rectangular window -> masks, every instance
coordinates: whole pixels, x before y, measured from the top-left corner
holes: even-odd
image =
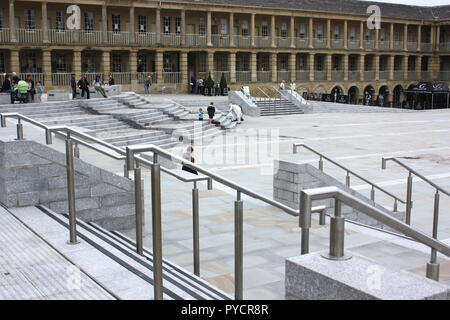
[[[249,29],[248,22],[247,20],[243,20],[242,23],[241,30],[242,36],[248,36],[249,34]]]
[[[323,56],[317,56],[317,71],[323,71]]]
[[[383,42],[386,40],[386,35],[385,30],[386,29],[382,28],[380,30],[380,36],[379,34],[380,38],[380,41]]]
[[[163,29],[164,27],[163,31],[166,35],[167,34],[171,33],[171,17],[169,16],[164,16],[163,19]]]
[[[138,31],[139,33],[143,33],[147,32],[147,16],[139,15],[138,18]]]
[[[371,70],[371,58],[370,60],[367,56],[364,62],[364,70],[367,71]]]
[[[0,52],[0,72],[4,73],[5,71],[6,73],[5,68],[5,60],[4,53],[2,52]]]
[[[355,27],[351,27],[350,30],[350,39],[351,41],[355,41],[356,39],[356,29]]]
[[[415,71],[415,66],[416,62],[414,58],[412,57],[411,56],[408,60],[408,71]]]
[[[204,52],[199,54],[199,68],[198,72],[201,73],[205,73],[206,71],[206,52],[205,54]]]
[[[84,27],[85,31],[94,31],[94,13],[92,12],[85,12],[84,15],[85,26]]]
[[[181,34],[181,17],[176,17],[175,19],[175,23],[176,33],[177,35]]]
[[[206,25],[205,18],[200,18],[199,21],[199,35],[206,35]],[[202,71],[199,71],[199,72],[203,72]],[[207,71],[203,71],[204,72],[205,72]]]
[[[340,39],[340,28],[337,24],[335,27],[334,25],[334,39],[336,40]]]
[[[355,71],[357,67],[357,63],[356,58],[355,56],[350,56],[349,59],[349,70],[351,71]]]
[[[287,71],[288,69],[288,56],[286,55],[281,55],[280,58],[280,70],[283,71]]]
[[[35,10],[33,9],[25,9],[24,12],[24,21],[25,29],[30,30],[34,30],[36,29],[35,20]]]
[[[56,14],[55,19],[55,24],[56,22],[55,28],[60,31],[65,29],[65,16],[63,11],[56,11],[55,14]]]
[[[269,59],[269,55],[262,55],[261,63],[262,71],[268,71],[270,70]]]
[[[249,65],[249,56],[247,55],[242,55],[241,69],[240,70],[244,71],[248,71],[250,70]]]
[[[371,39],[371,31],[370,29],[366,29],[365,35],[365,39],[366,41],[370,41]]]
[[[147,54],[139,54],[137,57],[137,72],[146,72],[148,71],[147,66]]]
[[[163,56],[163,70],[166,72],[172,72],[172,69],[171,58],[170,54],[166,53],[164,53]]]
[[[112,14],[112,30],[115,32],[119,32],[121,31],[121,27],[120,14]]]
[[[269,33],[268,27],[268,23],[265,21],[263,21],[261,27],[261,36],[264,37],[268,37]]]
[[[112,72],[122,72],[121,54],[112,54]]]
[[[228,20],[226,19],[221,19],[221,22],[220,27],[221,25],[220,34],[223,35],[227,35],[228,33]]]
[[[323,24],[318,24],[317,27],[317,38],[321,40],[322,38],[323,40]]]
[[[414,35],[412,31],[409,31],[408,34],[408,42],[414,42]]]
[[[305,59],[306,57],[302,55],[302,56],[299,57],[298,64],[298,70],[305,70],[306,68],[306,59]]]
[[[380,57],[379,62],[379,69],[380,71],[384,71],[385,69],[385,59],[384,57]]]
[[[25,63],[26,61],[25,72],[28,73],[34,73],[37,71],[36,62],[36,56],[35,52],[27,52],[25,55]]]
[[[287,37],[288,32],[288,28],[286,23],[283,23],[281,29],[281,37],[284,39],[288,38]]]
[[[394,33],[394,40],[395,42],[399,42],[400,40],[400,33],[397,29]]]
[[[333,70],[337,71],[338,69],[339,71],[340,61],[340,60],[338,56],[334,56],[332,57],[333,63]]]
[[[55,65],[56,73],[65,73],[67,72],[66,57],[64,54],[56,54],[56,63]]]
[[[3,11],[1,7],[0,10],[0,29],[3,29]]]
[[[300,33],[299,35],[301,39],[305,39],[306,37],[306,24],[302,23],[301,25],[300,23]]]

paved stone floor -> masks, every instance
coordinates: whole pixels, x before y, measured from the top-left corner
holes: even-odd
[[[97,300],[114,299],[104,289],[76,267],[62,255],[56,251],[4,209],[0,206],[0,300]]]
[[[303,142],[399,196],[405,198],[407,172],[395,163],[388,163],[387,170],[381,170],[381,156],[396,156],[446,189],[450,190],[450,110],[436,110],[410,113],[318,114],[253,118],[247,117],[238,128],[201,145],[196,141],[194,155],[196,162],[240,184],[272,198],[273,170],[273,160],[278,159],[317,164],[318,157],[306,150],[292,155],[292,143]],[[299,254],[300,235],[298,227],[298,219],[259,201],[244,196],[244,298],[249,299],[284,299],[284,258]],[[234,266],[233,202],[236,192],[215,182],[213,191],[207,191],[205,184],[199,184],[200,194],[201,276],[227,292],[233,292]],[[162,184],[163,212],[163,251],[166,258],[192,271],[192,242],[191,185],[180,182],[163,174]],[[429,249],[409,240],[346,223],[346,248],[376,260],[394,269],[410,270],[423,275],[425,265],[429,258]],[[427,234],[431,233],[432,213],[434,190],[421,180],[414,179],[412,224]],[[450,244],[450,198],[441,194],[440,211],[439,239]],[[114,161],[81,147],[81,158],[106,169],[122,174],[123,163]],[[312,252],[328,248],[329,226],[320,226],[314,218],[310,242]],[[145,193],[146,230],[145,245],[151,248],[151,193],[148,186]],[[450,285],[450,262],[441,258],[441,281]],[[325,172],[345,182],[345,172],[325,162],[324,167]],[[43,133],[25,126],[25,137],[44,141]],[[352,187],[367,195],[371,189],[361,181],[352,178]],[[376,196],[377,202],[388,207],[392,207],[392,201],[378,192]],[[64,150],[64,143],[55,139],[54,148]],[[145,169],[143,175],[149,187],[151,174]],[[10,125],[6,131],[13,137],[15,128]],[[171,151],[181,154],[186,146]],[[127,230],[127,234],[134,237],[134,230]]]

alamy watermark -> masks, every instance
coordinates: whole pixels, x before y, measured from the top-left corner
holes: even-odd
[[[367,8],[366,13],[370,15],[368,18],[366,23],[369,30],[380,29],[381,29],[381,9],[379,6],[375,5],[371,5]]]

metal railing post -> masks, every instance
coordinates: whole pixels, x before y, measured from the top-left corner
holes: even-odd
[[[393,208],[393,212],[397,212],[398,210],[398,204],[397,199],[395,199]]]
[[[437,264],[437,252],[435,249],[431,249],[431,254],[430,261],[427,265],[426,270],[426,277],[433,280],[438,281],[439,281],[439,268],[440,266],[438,262]],[[437,240],[438,227],[439,205],[439,201],[440,197],[439,190],[436,190],[434,201],[433,227],[433,229],[432,234],[433,238]]]
[[[325,210],[321,210],[323,211],[320,211],[319,216],[319,225],[326,225],[326,219]]]
[[[331,217],[330,222],[330,244],[329,253],[322,256],[326,258],[332,260],[347,260],[351,256],[345,255],[344,251],[345,225],[345,219],[341,216],[342,205],[342,201],[335,199],[335,211],[334,216]]]
[[[78,243],[77,239],[76,228],[76,222],[75,199],[75,186],[74,181],[75,177],[74,170],[73,144],[72,138],[70,138],[70,133],[67,133],[66,144],[66,157],[67,179],[68,198],[69,220],[69,243],[74,244]]]
[[[199,228],[199,201],[197,183],[195,180],[193,184],[192,195],[192,201],[193,223],[193,248],[194,270],[194,274],[200,277],[200,261]]]
[[[142,187],[141,172],[141,168],[134,168],[134,175],[135,197],[136,231],[136,250],[138,254],[143,255],[143,216],[142,193]]]
[[[373,186],[372,185],[371,194],[371,200],[374,201],[375,201],[375,190]]]
[[[152,202],[152,223],[153,245],[153,269],[154,291],[154,300],[163,300],[163,286],[162,263],[162,248],[161,213],[161,192],[160,169],[160,164],[154,163],[151,168]]]
[[[350,187],[350,176],[348,171],[347,170],[346,181],[346,186],[349,187]]]
[[[52,144],[52,135],[51,130],[47,128],[46,130],[45,128],[46,144]]]
[[[409,225],[411,224],[411,220],[412,200],[412,186],[413,180],[412,175],[410,170],[407,180],[407,182],[406,209],[405,222],[408,226]]]
[[[124,177],[128,179],[129,179],[129,171],[127,165],[128,164],[124,164]]]
[[[324,157],[320,156],[319,163],[319,170],[323,172],[323,158]]]
[[[74,147],[74,157],[80,159],[80,151],[78,145],[79,144],[75,142]]]
[[[23,124],[21,122],[20,118],[18,119],[17,128],[17,140],[23,140]]]
[[[299,226],[301,229],[301,255],[309,253],[309,230],[311,226],[311,202],[305,193],[301,192],[300,194],[299,217]]]
[[[235,215],[234,219],[235,225],[235,284],[235,300],[243,300],[243,202],[241,199],[241,193],[239,190],[237,193],[237,199],[235,202]]]
[[[0,115],[0,119],[1,125],[2,128],[6,127],[6,117],[2,115]]]

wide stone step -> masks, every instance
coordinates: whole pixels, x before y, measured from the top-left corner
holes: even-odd
[[[132,145],[149,143],[157,145],[166,144],[172,141],[171,137],[164,135],[165,136],[155,137],[143,138],[139,139],[122,141],[123,142],[114,142],[113,145],[121,147],[121,146]]]
[[[97,135],[98,137],[107,142],[112,142],[110,143],[117,142],[121,142],[121,141],[137,139],[152,137],[164,134],[158,131],[151,131],[147,133],[136,133],[125,135],[118,135],[112,136],[108,138],[102,138],[102,136],[101,135]],[[141,130],[144,131],[150,131],[148,130]]]

